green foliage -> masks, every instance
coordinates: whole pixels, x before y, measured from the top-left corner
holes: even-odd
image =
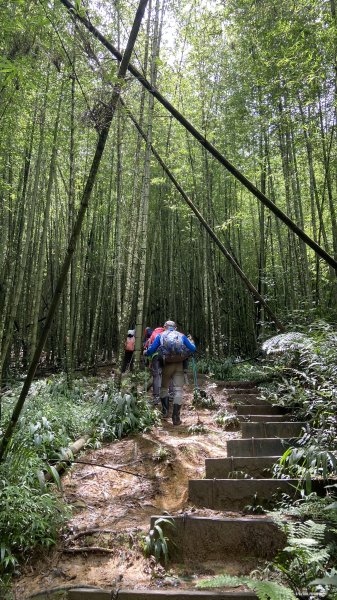
[[[260,505],[260,500],[257,493],[255,493],[252,499],[252,503],[245,506],[243,510],[244,515],[245,514],[263,514],[266,512],[266,508],[261,503]]]
[[[328,586],[337,587],[337,575],[335,570],[333,570],[335,574],[317,579],[312,582],[310,582],[314,585],[321,585]]]
[[[336,386],[337,336],[330,326],[322,322],[312,325],[307,334],[295,333],[280,335],[268,340],[264,346],[269,355],[273,356],[282,378],[263,390],[263,396],[272,402],[288,407],[297,418],[308,422],[307,430],[299,441],[297,447],[287,449],[274,469],[274,476],[298,478],[307,496],[311,494],[313,478],[328,479],[337,475],[337,460],[334,450],[337,433],[336,420]],[[315,516],[320,520],[324,520],[328,517],[323,513]],[[307,511],[308,506],[312,500],[306,500]],[[317,514],[317,502],[315,501],[315,509]],[[301,557],[305,563],[305,556]]]
[[[11,441],[5,463],[0,468],[0,573],[14,569],[21,557],[38,546],[49,546],[54,543],[60,527],[69,514],[68,510],[55,494],[52,485],[47,481],[46,474],[50,474],[54,483],[60,488],[61,484],[59,476],[54,466],[48,462],[60,461],[65,450],[74,439],[86,433],[91,435],[93,440],[117,439],[132,432],[148,430],[158,418],[157,413],[149,409],[145,397],[136,398],[130,395],[117,393],[112,383],[98,383],[94,380],[81,380],[69,388],[64,377],[60,376],[46,380],[38,381],[33,384],[30,395],[17,428]],[[15,388],[4,403],[4,424],[9,417],[20,390]]]
[[[89,432],[92,427],[92,421],[95,405],[93,401],[93,392],[90,385],[84,380],[78,381],[73,388],[68,388],[65,377],[61,375],[50,379],[40,380],[32,384],[29,397],[19,422],[19,439],[24,442],[26,447],[35,451],[41,458],[50,460],[58,458],[60,449],[67,447],[71,441]],[[11,395],[6,398],[6,403],[3,404],[4,414],[4,428],[19,394],[20,389],[14,389]]]
[[[161,517],[156,519],[154,523],[153,529],[151,529],[148,535],[144,536],[143,541],[143,550],[146,557],[153,555],[157,562],[163,561],[166,566],[169,558],[168,543],[167,543],[169,539],[166,535],[165,537],[162,526],[165,525],[168,527],[175,527],[174,521],[169,518]]]
[[[111,440],[120,439],[133,432],[140,431],[148,431],[154,424],[158,422],[158,413],[150,408],[144,396],[136,398],[130,394],[124,394],[115,391],[112,386],[105,391],[104,397],[97,409],[93,421],[95,425],[96,437],[103,440]]]
[[[49,546],[55,543],[60,528],[69,514],[69,510],[55,494],[50,483],[46,482],[44,475],[45,464],[43,458],[39,457],[33,448],[26,447],[24,440],[17,444],[14,438],[7,459],[0,467],[0,538],[1,542],[0,555],[0,573],[13,570],[21,557],[39,546]]]
[[[2,485],[0,492],[0,536],[1,540],[0,559],[0,570],[13,569],[17,564],[18,556],[39,546],[49,546],[55,543],[58,534],[67,514],[63,506],[52,492],[43,492],[38,488],[34,488],[20,481],[16,485]]]
[[[208,374],[209,376],[222,381],[230,380],[237,381],[241,380],[252,381],[264,381],[270,377],[270,369],[255,365],[252,365],[245,361],[235,357],[229,357],[225,359],[209,358],[204,357],[197,360],[197,368],[200,373]]]
[[[325,541],[325,531],[334,531],[336,520],[333,498],[319,498],[311,492],[313,478],[327,479],[336,476],[337,459],[334,452],[336,435],[336,383],[337,335],[331,327],[325,323],[319,322],[310,326],[305,333],[297,332],[276,336],[265,343],[264,348],[279,373],[279,380],[265,387],[262,395],[273,403],[279,404],[289,408],[293,415],[308,422],[307,430],[299,441],[297,447],[287,449],[274,469],[274,476],[299,478],[303,487],[302,498],[294,502],[282,500],[282,514],[302,519],[301,523],[279,523],[287,535],[287,545],[278,555],[274,565],[286,579],[296,594],[307,593],[319,594],[321,598],[334,597],[327,580],[335,576],[332,565],[336,562],[336,548]],[[327,490],[334,491],[334,486],[326,486]],[[278,519],[277,513],[272,514]]]
[[[215,400],[213,396],[208,394],[203,390],[199,389],[195,389],[193,394],[193,398],[192,405],[198,408],[205,408],[211,410],[215,410],[216,406]]]
[[[287,545],[278,554],[273,564],[286,578],[288,583],[296,594],[300,594],[309,591],[315,591],[315,586],[311,583],[318,578],[328,576],[332,549],[325,546],[324,539],[325,535],[326,525],[321,523],[316,523],[310,520],[303,522],[294,523],[290,522],[284,523],[274,513],[274,517],[287,535]]]
[[[159,446],[155,451],[153,454],[153,458],[152,456],[154,462],[162,462],[166,460],[170,457],[170,453],[168,449],[161,445],[159,445]]]
[[[259,599],[260,600],[296,600],[296,597],[291,589],[277,582],[271,581],[262,581],[254,579],[250,577],[237,577],[224,574],[216,577],[199,582],[196,587],[201,589],[233,587],[246,586],[254,591]]]
[[[296,500],[291,503],[286,503],[281,510],[285,514],[283,515],[294,517],[301,520],[301,521],[310,520],[321,522],[326,520],[327,531],[331,526],[337,527],[337,513],[336,509],[337,505],[332,496],[320,497],[315,493],[311,493]]]
[[[207,427],[201,422],[199,421],[195,424],[191,425],[188,429],[188,434],[190,435],[203,434],[207,433]]]
[[[337,475],[337,459],[335,455],[332,451],[321,449],[320,444],[312,442],[310,444],[296,448],[288,448],[274,467],[274,475],[280,478],[284,476],[289,476],[300,479],[306,490],[307,495],[311,493],[313,478],[321,477],[325,480],[329,478]]]
[[[240,421],[237,415],[238,414],[230,413],[226,410],[222,410],[217,413],[217,414],[215,418],[215,422],[223,429],[228,431],[232,431],[238,429],[240,426]]]

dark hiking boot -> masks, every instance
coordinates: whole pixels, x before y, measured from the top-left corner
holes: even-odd
[[[169,398],[167,397],[163,398],[161,398],[162,410],[162,414],[163,418],[164,418],[168,417],[169,409]]]
[[[173,406],[173,410],[172,419],[173,425],[180,425],[182,422],[180,418],[180,414],[181,406],[177,404],[174,404]]]

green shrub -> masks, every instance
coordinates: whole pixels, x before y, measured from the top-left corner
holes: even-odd
[[[243,380],[255,382],[267,380],[270,376],[271,367],[266,367],[256,364],[249,364],[249,362],[236,357],[228,357],[223,359],[202,357],[197,360],[197,370],[201,373],[206,374],[218,380],[226,381],[231,380],[236,381]]]
[[[153,555],[158,563],[162,559],[166,566],[169,558],[168,544],[167,543],[169,539],[164,533],[162,527],[164,525],[171,527],[175,527],[174,521],[169,518],[161,517],[156,519],[153,527],[150,531],[148,535],[144,536],[143,541],[143,548],[145,556],[149,556]]]
[[[137,398],[116,392],[112,382],[102,383],[86,380],[77,381],[72,388],[68,388],[64,377],[59,376],[51,379],[34,382],[27,402],[8,449],[6,460],[0,468],[0,574],[14,569],[21,558],[35,548],[53,544],[62,524],[69,514],[69,510],[56,495],[52,485],[46,482],[45,473],[49,468],[58,484],[59,479],[55,469],[47,463],[58,460],[70,443],[84,434],[91,434],[93,438],[112,440],[119,438],[135,431],[147,431],[158,418],[157,412],[150,410],[144,397]],[[3,422],[5,428],[20,391],[18,386],[5,398]]]
[[[225,430],[230,431],[237,430],[240,426],[240,421],[237,415],[238,414],[230,413],[226,410],[222,410],[216,415],[215,420],[216,424],[218,425]]]
[[[21,482],[16,484],[2,485],[0,489],[0,571],[12,570],[18,563],[18,558],[29,551],[31,551],[38,546],[49,546],[55,543],[58,533],[66,517],[69,513],[53,493],[43,492],[40,488],[35,488]]]
[[[213,396],[208,394],[203,390],[197,389],[195,389],[193,395],[192,405],[195,407],[200,408],[205,408],[211,410],[215,410],[216,406],[215,400]]]
[[[112,389],[105,396],[102,402],[97,407],[93,422],[95,424],[96,434],[101,440],[111,440],[120,439],[131,433],[138,431],[148,431],[159,419],[158,412],[149,407],[147,402],[145,396],[136,398],[130,394],[123,394]]]

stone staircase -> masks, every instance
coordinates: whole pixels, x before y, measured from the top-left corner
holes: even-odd
[[[227,557],[271,560],[285,544],[285,537],[272,520],[264,515],[243,516],[242,511],[248,505],[267,505],[280,494],[285,493],[294,498],[297,494],[297,480],[278,480],[270,478],[272,466],[305,427],[305,423],[291,421],[283,408],[272,406],[258,397],[258,389],[245,387],[228,390],[231,402],[241,421],[242,438],[227,441],[227,457],[205,459],[206,479],[189,480],[189,501],[200,511],[176,516],[166,516],[174,522],[174,527],[162,527],[169,540],[169,549],[172,563],[205,563],[214,561],[219,564]],[[257,596],[252,592],[233,591],[223,592],[172,590],[121,590],[112,597],[121,600],[256,600]],[[111,592],[76,589],[68,592],[69,600],[109,600]],[[214,513],[210,511],[230,511],[230,516]],[[159,517],[153,516],[151,520],[151,528]]]

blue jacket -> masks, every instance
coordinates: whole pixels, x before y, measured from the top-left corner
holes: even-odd
[[[159,347],[160,345],[161,335],[163,334],[158,334],[146,352],[146,356],[150,356],[154,354]],[[196,350],[196,346],[184,335],[183,334],[182,340],[184,344],[191,352],[195,352]]]

